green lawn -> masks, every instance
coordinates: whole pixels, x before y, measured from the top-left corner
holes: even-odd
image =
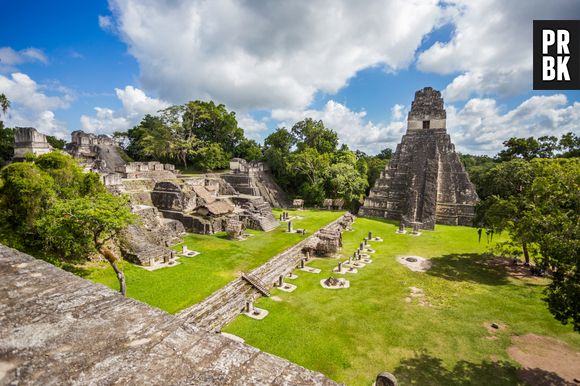
[[[200,301],[235,278],[238,272],[253,269],[303,239],[306,236],[285,233],[286,223],[282,223],[278,228],[270,232],[247,231],[255,236],[243,241],[234,241],[226,239],[224,234],[206,235],[188,234],[183,240],[189,249],[202,253],[195,257],[181,257],[177,266],[159,269],[151,272],[126,262],[122,264],[127,279],[127,295],[171,313],[175,313]],[[343,212],[306,210],[296,212],[290,211],[291,215],[296,214],[304,218],[293,222],[294,228],[306,228],[309,234],[339,217]],[[87,278],[118,290],[118,283],[113,271],[106,262],[95,268],[91,268]],[[180,252],[182,244],[178,244],[174,248]],[[278,217],[281,211],[274,210],[274,215]]]
[[[518,365],[509,358],[506,352],[511,336],[532,333],[556,337],[580,350],[580,334],[554,320],[542,299],[543,279],[516,279],[509,276],[500,268],[489,267],[483,254],[487,246],[484,239],[479,245],[475,228],[438,226],[436,232],[425,232],[419,237],[395,234],[395,223],[359,218],[354,224],[355,232],[344,232],[344,255],[352,254],[369,229],[386,240],[372,243],[377,252],[372,255],[373,263],[361,269],[358,274],[342,275],[351,281],[351,289],[325,290],[319,284],[319,280],[328,277],[338,261],[334,259],[316,259],[309,264],[324,270],[318,275],[295,270],[299,278],[291,282],[299,287],[291,294],[274,289],[272,293],[283,301],[261,298],[256,305],[270,311],[263,321],[257,321],[242,315],[223,330],[245,338],[249,344],[325,374],[334,380],[352,385],[371,385],[378,372],[389,371],[395,374],[402,385],[518,385],[516,373]],[[413,272],[395,261],[397,255],[416,255],[430,258],[434,265],[427,273]],[[416,298],[410,304],[405,301],[411,286],[423,289],[428,305],[421,305]],[[497,339],[486,339],[489,334],[482,324],[490,321],[508,325],[505,330],[495,333]]]

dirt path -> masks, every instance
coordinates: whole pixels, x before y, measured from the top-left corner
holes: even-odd
[[[580,385],[580,352],[576,351],[566,344],[553,338],[531,334],[520,336],[512,336],[512,345],[507,350],[508,354],[515,360],[522,365],[523,369],[519,373],[522,380],[533,386],[564,385]]]

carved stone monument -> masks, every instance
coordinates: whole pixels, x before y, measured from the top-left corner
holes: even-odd
[[[416,92],[408,117],[408,128],[386,169],[381,173],[360,211],[361,215],[401,220],[404,226],[412,226],[416,223],[420,229],[434,229],[435,223],[453,225],[471,225],[474,214],[474,209],[478,199],[474,186],[471,182],[446,131],[446,113],[440,92],[428,87]]]

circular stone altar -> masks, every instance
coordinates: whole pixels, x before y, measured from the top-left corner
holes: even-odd
[[[424,258],[419,256],[398,256],[397,259],[398,262],[406,266],[411,270],[417,272],[424,272],[430,269],[432,264],[430,260]]]

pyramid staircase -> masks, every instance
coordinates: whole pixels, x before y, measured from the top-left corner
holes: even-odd
[[[264,296],[269,297],[270,297],[270,293],[266,287],[266,285],[259,279],[251,274],[247,273],[241,273],[241,278],[248,282],[250,284]]]

